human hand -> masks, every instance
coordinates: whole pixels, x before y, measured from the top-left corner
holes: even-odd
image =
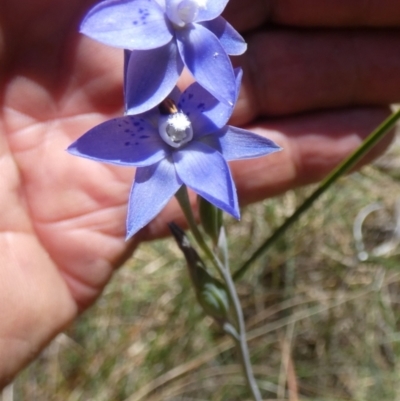
[[[0,293],[0,384],[5,384],[59,332],[96,299],[113,272],[130,254],[141,240],[149,240],[166,233],[166,222],[182,218],[174,201],[150,224],[129,242],[125,242],[126,203],[134,175],[132,169],[111,166],[73,157],[64,151],[69,144],[93,126],[122,113],[122,53],[78,35],[77,28],[80,19],[93,1],[71,0],[0,0],[0,40],[1,102],[0,151],[1,158],[0,203],[2,213],[0,221],[1,266]],[[289,1],[231,0],[226,13],[227,20],[244,33],[250,51],[238,59],[245,68],[244,87],[231,124],[243,125],[274,140],[284,148],[283,152],[259,159],[231,163],[242,205],[280,193],[290,188],[320,179],[357,145],[387,114],[386,104],[400,100],[400,55],[394,51],[400,43],[395,27],[400,25],[400,5],[394,0],[369,1],[370,11],[359,9],[361,2],[336,2],[334,10],[328,0]],[[263,26],[264,18],[285,26]],[[367,26],[394,29],[383,31],[368,31]],[[385,148],[387,140],[371,156],[375,156]]]

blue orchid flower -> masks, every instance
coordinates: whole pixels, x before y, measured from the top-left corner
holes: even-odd
[[[127,238],[131,237],[155,217],[180,188],[184,184],[211,203],[238,219],[240,215],[236,191],[227,161],[263,156],[280,150],[279,146],[267,139],[243,129],[233,127],[226,124],[231,115],[233,108],[219,101],[198,84],[194,83],[182,93],[176,88],[159,107],[138,115],[128,115],[107,121],[91,129],[71,145],[68,150],[71,154],[99,161],[124,166],[133,166],[137,168],[134,183],[130,192],[127,221]],[[240,88],[241,71],[237,73],[236,88]]]
[[[246,43],[233,27],[220,15],[229,0],[106,0],[99,3],[88,12],[81,25],[81,32],[90,37],[108,45],[133,51],[126,53],[126,88],[125,97],[131,114],[142,113],[158,105],[173,89],[184,67],[188,69],[197,82],[221,102],[232,106],[236,97],[235,75],[228,55],[241,55],[246,49]]]

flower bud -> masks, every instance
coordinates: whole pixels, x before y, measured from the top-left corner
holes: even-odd
[[[229,298],[226,290],[224,286],[219,281],[215,280],[212,276],[208,275],[208,281],[204,282],[199,292],[197,292],[197,296],[198,300],[206,314],[212,317],[218,321],[223,322],[227,321],[227,317],[229,312]]]
[[[169,227],[179,247],[184,254],[192,283],[196,293],[196,297],[206,314],[212,317],[222,325],[229,321],[228,315],[229,313],[229,296],[223,284],[208,273],[202,260],[195,250],[190,244],[189,240],[183,231],[175,223],[170,223]]]

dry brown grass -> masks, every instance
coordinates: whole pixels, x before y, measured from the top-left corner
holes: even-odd
[[[253,268],[238,285],[247,323],[249,344],[255,372],[265,399],[298,400],[351,400],[392,401],[400,398],[400,295],[400,260],[395,251],[365,262],[358,261],[352,232],[354,219],[363,207],[379,201],[386,211],[370,215],[365,221],[364,230],[367,249],[371,249],[393,234],[393,209],[400,193],[400,146],[397,142],[392,151],[377,163],[339,181]],[[14,386],[14,400],[97,401],[198,401],[213,400],[243,401],[249,398],[231,341],[222,334],[209,318],[204,317],[191,290],[184,264],[171,239],[142,246],[132,259],[117,273],[97,304],[80,318],[65,334],[61,335],[39,359],[19,377]],[[228,229],[234,267],[254,250],[257,245],[293,211],[311,189],[307,188],[246,208],[240,225],[228,221]]]

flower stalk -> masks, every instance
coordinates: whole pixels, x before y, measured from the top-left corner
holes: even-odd
[[[262,401],[260,392],[254,377],[247,344],[244,318],[240,302],[228,264],[223,264],[215,254],[209,247],[198,227],[192,210],[186,186],[183,185],[176,194],[177,199],[187,220],[190,229],[198,244],[217,270],[226,286],[227,291],[231,301],[234,313],[235,327],[227,322],[223,327],[225,333],[230,335],[235,342],[240,355],[241,363],[244,371],[247,384],[255,401]]]

